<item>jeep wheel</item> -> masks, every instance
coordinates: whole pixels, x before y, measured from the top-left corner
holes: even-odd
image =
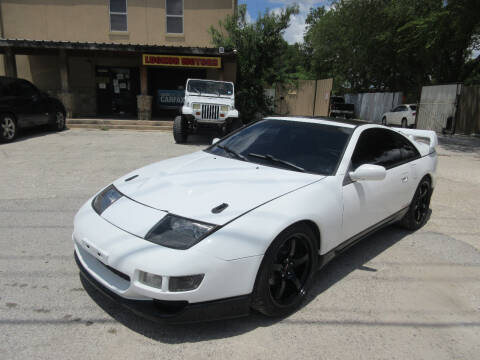
[[[187,141],[188,133],[188,125],[184,118],[182,116],[178,116],[174,118],[173,130],[173,134],[175,142],[181,144],[179,143],[184,143]]]
[[[243,125],[242,121],[238,118],[232,118],[230,123],[227,128],[227,133],[230,133],[242,127]]]

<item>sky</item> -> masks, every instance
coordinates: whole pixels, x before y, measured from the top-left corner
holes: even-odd
[[[247,4],[247,18],[250,18],[252,21],[256,19],[259,13],[263,13],[267,9],[274,12],[286,7],[288,5],[299,4],[299,14],[292,17],[289,28],[285,32],[284,37],[287,42],[291,44],[298,42],[303,42],[303,34],[305,27],[305,20],[309,10],[312,7],[325,6],[329,4],[330,0],[298,0],[294,1],[284,0],[239,0],[237,4]]]

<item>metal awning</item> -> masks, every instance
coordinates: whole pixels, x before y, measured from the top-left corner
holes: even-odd
[[[60,50],[94,51],[111,52],[136,53],[169,54],[188,55],[219,56],[227,57],[233,55],[230,53],[219,53],[219,48],[207,47],[193,47],[140,44],[107,43],[87,42],[58,41],[46,40],[12,39],[6,39],[0,38],[0,53],[4,53],[8,49],[17,54],[32,54],[42,52]]]

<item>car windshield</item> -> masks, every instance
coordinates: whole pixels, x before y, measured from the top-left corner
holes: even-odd
[[[416,111],[416,105],[410,105],[410,109],[413,111]]]
[[[190,80],[187,87],[187,91],[192,93],[196,93],[200,95],[205,94],[213,94],[221,96],[233,96],[233,84],[226,82],[207,81],[199,80]]]
[[[344,127],[315,123],[283,120],[265,119],[247,127],[215,144],[205,151],[217,155],[290,170],[325,175],[333,175],[336,170],[353,129]]]

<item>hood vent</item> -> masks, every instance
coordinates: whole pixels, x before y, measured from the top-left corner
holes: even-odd
[[[222,203],[222,204],[216,207],[211,210],[212,213],[216,214],[220,213],[224,210],[229,206],[227,203]]]

